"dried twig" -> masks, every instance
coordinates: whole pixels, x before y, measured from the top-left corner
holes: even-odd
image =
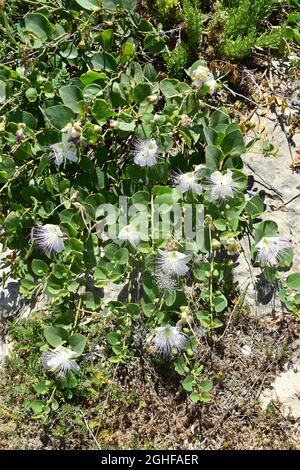
[[[284,195],[274,187],[258,174],[255,170],[250,164],[246,162],[246,165],[251,171],[253,173],[261,180],[260,184],[270,190],[271,190],[277,194],[282,201],[283,202],[282,196]]]
[[[219,339],[220,340],[223,338],[227,331],[230,325],[234,315],[238,307],[242,307],[244,303],[245,298],[250,282],[251,281],[249,281],[246,286],[240,297],[234,306],[231,312],[226,326],[222,334]]]
[[[291,198],[286,202],[282,202],[284,203],[282,204],[277,208],[280,209],[281,209],[285,207],[289,204],[295,200],[300,197],[300,193],[297,194]]]
[[[88,431],[92,437],[99,450],[102,450],[100,445],[96,437],[89,426],[89,425],[82,411],[80,410],[79,410],[83,418],[84,422],[85,425]]]
[[[235,97],[237,96],[242,98],[253,104],[257,107],[258,105],[259,104],[254,101],[250,99],[244,95],[241,94],[235,91],[234,91],[227,86],[228,85],[223,84],[223,87],[226,89]]]

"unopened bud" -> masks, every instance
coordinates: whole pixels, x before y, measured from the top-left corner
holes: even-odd
[[[211,247],[213,251],[218,251],[221,247],[221,243],[220,241],[216,239],[212,239],[211,243]]]
[[[212,217],[210,215],[206,215],[204,221],[205,225],[207,226],[212,224]]]
[[[148,103],[152,104],[156,104],[157,103],[159,98],[158,95],[149,95],[147,98]]]
[[[78,140],[80,137],[82,130],[82,128],[78,122],[74,123],[69,123],[60,131],[63,133],[67,134],[70,140]]]
[[[187,306],[181,306],[180,308],[181,312],[189,312],[189,307]]]
[[[192,120],[188,115],[184,114],[181,116],[180,123],[183,126],[189,126],[191,124]]]
[[[181,312],[180,315],[181,322],[184,324],[189,323],[191,319],[190,310],[188,306],[184,306],[180,307],[180,309]]]
[[[229,254],[233,255],[239,253],[240,249],[240,245],[239,241],[232,237],[227,240],[225,245],[227,250]]]
[[[119,125],[118,121],[114,120],[110,120],[109,123],[109,127],[112,129],[117,129]]]
[[[70,198],[70,200],[71,202],[76,201],[77,197],[78,197],[79,193],[78,191],[75,191]]]
[[[22,129],[18,129],[16,132],[15,136],[17,141],[20,142],[24,137],[24,131]]]

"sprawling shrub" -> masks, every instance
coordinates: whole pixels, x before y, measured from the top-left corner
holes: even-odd
[[[235,300],[232,273],[235,258],[241,249],[239,240],[244,233],[251,233],[264,207],[259,196],[250,197],[246,194],[247,178],[243,171],[242,155],[251,144],[246,147],[238,124],[229,117],[225,109],[216,109],[208,103],[210,95],[217,93],[217,83],[204,62],[198,60],[184,73],[182,64],[182,82],[160,72],[166,39],[150,22],[135,12],[135,0],[111,0],[103,3],[96,0],[67,0],[36,5],[16,24],[8,25],[6,51],[9,58],[19,42],[19,53],[0,66],[1,105],[0,198],[2,232],[0,238],[12,276],[21,279],[21,293],[30,298],[42,291],[50,300],[50,311],[40,347],[44,369],[48,375],[47,386],[40,392],[43,398],[34,409],[35,413],[50,412],[50,403],[63,396],[70,398],[80,376],[80,360],[84,351],[95,354],[97,341],[101,346],[101,357],[109,363],[127,364],[134,354],[146,354],[155,361],[157,357],[167,369],[174,368],[181,377],[183,386],[193,402],[210,400],[212,385],[208,370],[204,370],[198,352],[198,344],[204,334],[211,341],[214,330],[223,329],[225,313]],[[252,244],[253,261],[261,265],[268,280],[280,282],[278,268],[291,264],[291,241],[278,236],[275,222],[257,223]],[[283,301],[290,302],[292,294],[282,292]],[[96,316],[100,326],[96,329],[89,326]],[[111,284],[119,286],[120,295],[112,293]],[[290,287],[297,286],[298,277]]]

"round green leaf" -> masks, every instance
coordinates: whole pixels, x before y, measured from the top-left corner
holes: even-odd
[[[40,381],[35,387],[36,392],[42,395],[46,394],[49,390],[49,389],[45,381]]]
[[[183,388],[187,391],[192,391],[194,383],[194,379],[192,375],[187,375],[183,382],[182,383]]]
[[[287,279],[287,283],[289,288],[293,289],[297,289],[300,288],[300,273],[294,273],[290,275],[289,275]]]
[[[112,332],[107,335],[107,340],[110,345],[114,346],[120,344],[120,335],[114,332]]]
[[[213,298],[213,303],[215,310],[217,313],[221,312],[227,307],[228,303],[226,297],[222,294],[218,295]]]
[[[64,328],[51,326],[51,327],[46,328],[44,331],[44,335],[47,341],[51,346],[56,347],[60,346],[63,342],[67,340],[68,336],[68,333]]]
[[[35,102],[38,96],[37,90],[36,89],[31,87],[27,90],[26,90],[25,94],[28,100],[28,101],[33,102]]]
[[[33,400],[30,405],[33,411],[36,415],[41,413],[42,412],[44,407],[44,403],[40,400]]]
[[[106,52],[101,52],[97,53],[94,53],[91,60],[92,65],[94,69],[94,70],[98,71],[100,70],[115,71],[117,70],[117,63],[114,57],[110,54]]]
[[[134,89],[134,97],[137,103],[138,102],[139,103],[145,100],[150,94],[151,96],[151,86],[148,84],[144,83],[140,83],[136,85]]]
[[[44,41],[46,41],[48,37],[50,37],[52,33],[53,29],[53,27],[45,16],[40,13],[30,13],[25,16],[24,22],[25,20],[25,28],[30,31],[34,32],[38,37]]]
[[[13,230],[17,228],[15,227],[18,227],[20,223],[20,221],[18,213],[14,212],[12,212],[5,218],[4,223],[5,227],[10,230]]]
[[[119,264],[125,264],[128,262],[129,258],[129,253],[127,249],[128,248],[119,248],[121,249],[117,250],[114,256],[114,258],[118,263]]]
[[[108,119],[114,115],[114,114],[113,110],[109,107],[108,102],[103,99],[96,99],[93,106],[92,111],[93,115],[96,117],[97,121],[101,123],[105,123]]]
[[[98,9],[102,6],[102,1],[100,0],[75,0],[77,4],[88,11],[94,11]]]
[[[83,96],[81,90],[77,87],[72,85],[68,85],[61,88],[60,87],[59,93],[65,106],[70,109],[75,113],[80,113],[80,107],[77,103],[82,100]]]
[[[64,128],[67,124],[73,120],[74,116],[72,109],[63,105],[55,105],[44,110],[44,112],[48,120],[53,127],[60,130]]]
[[[86,339],[83,335],[79,334],[74,334],[68,338],[68,341],[73,350],[80,355],[82,354],[85,348],[86,343]]]
[[[43,261],[38,259],[33,259],[31,264],[32,270],[36,275],[41,276],[47,273],[49,269],[47,264]]]

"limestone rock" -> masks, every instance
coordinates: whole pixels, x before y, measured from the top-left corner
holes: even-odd
[[[264,390],[259,398],[263,409],[266,409],[269,404],[273,401],[279,403],[284,417],[291,416],[296,419],[300,418],[300,372],[296,372],[291,369],[281,373],[275,380],[271,389]]]
[[[245,171],[249,176],[249,181],[253,183],[250,189],[250,195],[259,195],[263,198],[266,205],[266,211],[261,220],[274,220],[279,227],[280,234],[293,239],[294,261],[291,272],[300,271],[300,198],[296,199],[285,207],[282,207],[283,202],[287,202],[300,192],[300,173],[293,171],[289,166],[295,154],[296,149],[300,149],[300,133],[294,135],[293,140],[289,137],[289,128],[279,119],[277,115],[269,111],[267,115],[261,117],[260,113],[265,114],[262,110],[258,110],[255,119],[258,128],[265,129],[266,136],[278,151],[278,156],[264,156],[261,150],[261,143],[255,146],[252,152],[243,156]],[[245,302],[249,305],[251,314],[259,315],[278,314],[285,311],[278,298],[276,288],[277,287],[266,282],[261,275],[261,269],[252,267],[250,260],[250,248],[249,241],[245,238],[242,242],[243,250],[238,259],[234,271],[234,277],[242,292],[246,291]]]

